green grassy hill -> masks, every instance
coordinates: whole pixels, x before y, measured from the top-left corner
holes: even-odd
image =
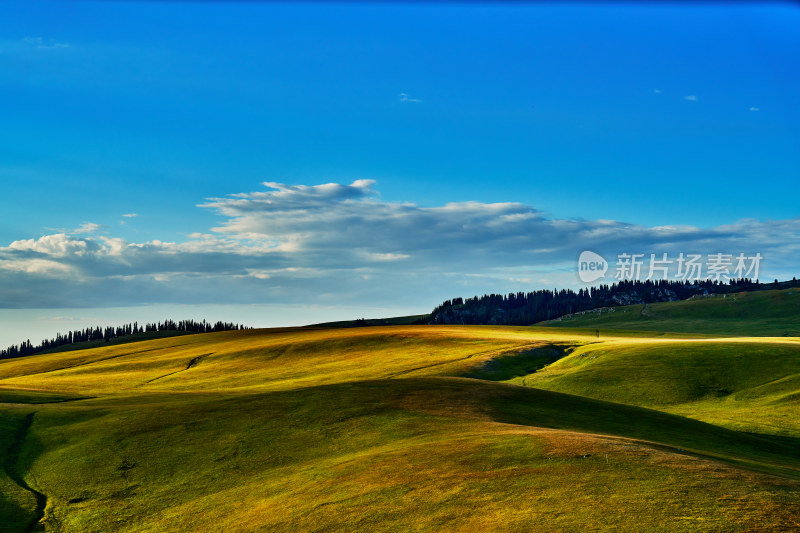
[[[675,332],[729,335],[770,336],[800,336],[800,288],[781,290],[745,292],[724,295],[712,295],[674,302],[666,302],[625,306],[588,311],[537,324],[543,326],[578,328],[617,329],[659,332]]]
[[[581,347],[549,366],[529,374],[509,377],[507,382],[656,409],[694,418],[733,429],[762,433],[800,437],[800,343],[793,339],[752,339],[682,340],[634,339],[601,342]]]
[[[63,532],[372,531],[782,531],[800,527],[800,437],[753,434],[663,411],[700,397],[683,388],[647,408],[633,405],[617,385],[613,401],[474,378],[512,379],[570,368],[575,354],[603,348],[607,360],[635,347],[700,346],[719,358],[716,346],[764,344],[787,375],[794,371],[795,338],[779,345],[763,339],[718,340],[629,334],[599,339],[586,332],[552,328],[398,326],[337,329],[286,329],[236,331],[178,337],[0,361],[0,456],[0,531],[46,530]],[[752,393],[767,376],[745,366],[724,385]],[[770,399],[793,389],[792,383],[768,386]],[[661,372],[664,382],[685,377]],[[765,407],[762,418],[773,416]]]

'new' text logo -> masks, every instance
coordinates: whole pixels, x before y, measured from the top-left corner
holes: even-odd
[[[580,280],[585,283],[589,283],[601,278],[605,275],[608,269],[608,264],[602,256],[590,251],[583,251],[580,255],[578,262],[578,272]]]

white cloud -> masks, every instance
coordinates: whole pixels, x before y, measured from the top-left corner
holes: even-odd
[[[422,101],[421,99],[413,98],[406,93],[400,93],[399,96],[399,101],[405,103],[421,103]]]
[[[750,107],[749,110],[750,111],[752,112],[759,111],[759,109],[760,108],[752,106],[754,107]]]
[[[77,228],[68,233],[77,234],[87,234],[96,233],[107,228],[106,226],[90,222],[86,222],[82,224]]]
[[[130,213],[126,214],[123,214],[122,217],[129,218],[133,218],[138,216],[138,214],[134,213]]]
[[[369,252],[364,255],[368,260],[382,262],[403,260],[404,259],[408,259],[411,255],[399,253],[379,253],[375,252],[369,253]]]
[[[267,182],[265,190],[210,199],[201,206],[224,217],[219,227],[191,233],[184,242],[130,242],[118,237],[59,233],[34,239],[19,240],[0,248],[0,307],[54,307],[84,305],[127,305],[158,302],[187,303],[387,303],[428,306],[453,295],[549,287],[555,278],[567,284],[576,279],[570,267],[581,250],[592,249],[607,257],[623,252],[662,253],[760,252],[764,257],[764,272],[776,277],[793,271],[800,255],[800,218],[774,221],[743,220],[712,228],[679,225],[643,226],[612,220],[561,219],[548,217],[530,206],[514,202],[493,203],[459,202],[430,207],[381,200],[371,179],[344,184],[295,185]]]
[[[50,277],[54,275],[73,274],[74,270],[69,266],[56,260],[33,258],[22,260],[10,260],[0,261],[0,269],[8,271],[24,272],[30,274],[39,274]]]
[[[16,54],[29,56],[34,53],[48,53],[56,51],[64,51],[72,48],[72,44],[65,42],[60,42],[51,38],[44,38],[40,36],[30,36],[17,40],[0,40],[0,54]]]
[[[72,45],[68,43],[58,42],[52,39],[45,39],[41,37],[27,37],[21,40],[23,45],[42,50],[51,50],[68,48]]]
[[[688,101],[696,102],[698,100],[698,96],[696,95],[686,95],[688,96],[684,96],[684,99]]]
[[[42,254],[53,257],[65,257],[69,255],[80,255],[85,253],[95,246],[95,242],[85,239],[77,239],[62,233],[43,236],[38,239],[34,239],[20,240],[12,242],[7,249],[22,252],[33,252]]]

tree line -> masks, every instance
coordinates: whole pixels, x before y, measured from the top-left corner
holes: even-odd
[[[455,298],[444,302],[434,309],[427,320],[427,324],[529,325],[578,312],[607,307],[668,301],[684,300],[697,295],[787,288],[800,286],[800,282],[795,278],[789,281],[766,283],[744,278],[725,282],[706,280],[690,281],[652,280],[625,280],[609,285],[580,289],[576,292],[568,289],[540,290],[525,293],[491,294],[469,298]]]
[[[18,345],[13,345],[0,351],[0,359],[19,357],[30,355],[43,351],[71,344],[92,341],[103,341],[108,342],[116,338],[150,332],[163,332],[167,331],[203,333],[234,330],[253,329],[242,325],[228,322],[218,321],[213,324],[205,321],[186,320],[176,321],[168,319],[161,322],[148,323],[141,325],[135,322],[115,327],[97,327],[71,331],[65,334],[60,333],[51,339],[44,339],[38,345],[34,345],[28,340]]]

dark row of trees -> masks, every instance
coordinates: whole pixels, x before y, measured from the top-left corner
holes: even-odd
[[[25,356],[71,344],[92,341],[103,341],[108,342],[116,338],[150,332],[189,332],[200,333],[247,329],[252,329],[235,323],[218,321],[213,324],[205,321],[186,320],[176,321],[168,319],[162,322],[140,325],[136,322],[114,327],[96,327],[72,331],[65,334],[58,333],[53,339],[45,339],[39,345],[34,345],[28,340],[18,345],[13,345],[0,351],[0,359],[11,358]]]
[[[446,301],[433,310],[427,322],[431,324],[451,324],[528,325],[577,312],[606,307],[658,302],[683,300],[696,295],[800,287],[800,282],[795,278],[791,281],[763,283],[749,279],[731,279],[728,283],[701,279],[693,282],[664,280],[654,281],[625,280],[611,285],[603,285],[578,290],[539,290],[527,293],[491,294],[464,299],[458,298]]]

